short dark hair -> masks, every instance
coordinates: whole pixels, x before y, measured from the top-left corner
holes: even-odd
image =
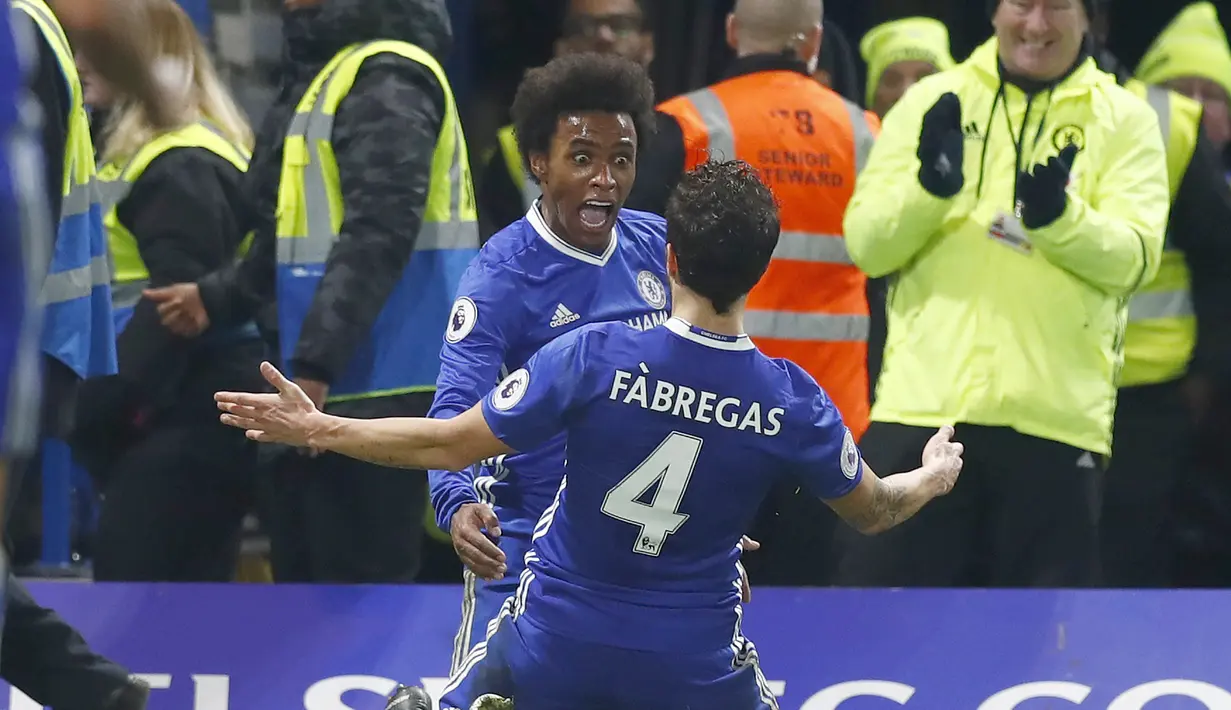
[[[530,168],[529,154],[548,152],[560,118],[567,115],[588,112],[629,114],[636,130],[639,151],[646,146],[655,129],[653,85],[644,68],[636,62],[610,54],[580,53],[557,57],[544,66],[529,71],[518,88],[511,110],[524,167],[537,183]]]
[[[744,161],[711,161],[700,165],[683,176],[670,197],[667,209],[667,240],[675,254],[680,282],[694,292],[708,299],[719,314],[727,313],[733,305],[756,285],[767,269],[779,239],[780,227],[778,205],[770,189],[762,182],[754,168]]]

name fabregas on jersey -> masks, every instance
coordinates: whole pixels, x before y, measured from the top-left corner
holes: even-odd
[[[746,403],[735,397],[726,397],[661,380],[647,378],[650,369],[642,362],[639,374],[616,369],[608,398],[626,404],[635,404],[644,409],[666,413],[701,423],[715,423],[725,428],[743,431],[750,430],[765,436],[776,436],[781,430],[781,420],[785,413],[782,407],[768,408],[756,401]]]

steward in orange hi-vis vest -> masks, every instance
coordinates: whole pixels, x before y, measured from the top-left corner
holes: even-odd
[[[782,233],[769,270],[748,297],[745,328],[758,347],[769,356],[791,359],[811,374],[835,402],[852,432],[859,438],[869,423],[867,352],[869,317],[865,277],[848,256],[843,235],[843,215],[880,126],[878,119],[798,71],[784,69],[743,74],[663,103],[658,110],[675,117],[683,134],[686,171],[709,158],[741,159],[755,167],[780,202]]]

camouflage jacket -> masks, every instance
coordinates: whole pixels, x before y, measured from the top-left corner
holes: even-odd
[[[329,383],[351,358],[353,345],[363,339],[397,283],[414,248],[429,189],[432,155],[442,123],[445,103],[442,88],[429,70],[398,55],[379,55],[365,62],[351,91],[338,108],[332,138],[346,208],[340,238],[329,257],[326,270],[294,350],[292,365],[299,376]],[[284,138],[297,104],[315,76],[340,49],[359,40],[394,39],[413,43],[442,60],[451,43],[451,29],[443,0],[326,0],[319,8],[283,14],[284,53],[280,93],[261,125],[246,182],[246,221],[256,237],[245,259],[198,282],[212,323],[238,323],[255,316],[273,346],[277,343],[275,280],[276,250],[275,217]]]

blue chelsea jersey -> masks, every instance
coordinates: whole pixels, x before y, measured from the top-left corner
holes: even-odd
[[[531,451],[566,431],[568,443],[566,474],[551,505],[538,523],[512,613],[545,630],[592,643],[655,652],[705,653],[725,649],[739,633],[738,543],[773,484],[788,477],[823,499],[849,494],[862,477],[862,459],[853,438],[831,401],[809,375],[789,361],[764,357],[747,338],[713,335],[673,317],[662,327],[644,332],[621,323],[592,325],[551,342],[493,390],[483,401],[483,414],[492,431],[513,450]]]
[[[463,276],[444,339],[436,396],[429,416],[446,419],[470,408],[507,373],[519,368],[546,343],[590,323],[621,322],[643,331],[665,322],[670,307],[665,262],[665,221],[657,215],[629,210],[620,212],[610,242],[600,255],[573,247],[551,231],[535,205],[525,217],[491,237]],[[535,522],[552,500],[564,472],[565,442],[562,434],[522,453],[486,463],[478,472],[429,472],[438,524],[445,530],[454,511],[462,504],[477,499],[494,504],[505,536],[528,541]]]

